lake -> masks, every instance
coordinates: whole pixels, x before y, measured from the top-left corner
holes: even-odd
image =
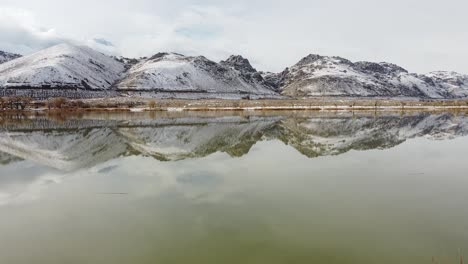
[[[71,115],[9,114],[0,115],[0,263],[11,264],[194,263],[269,263],[461,263],[463,255],[468,259],[468,117],[467,113],[373,112],[241,112],[201,113],[91,113]]]

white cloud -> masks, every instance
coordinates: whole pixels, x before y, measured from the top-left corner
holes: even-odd
[[[468,2],[456,0],[439,1],[433,0],[398,0],[387,2],[368,0],[293,0],[286,2],[259,0],[240,1],[214,0],[197,1],[191,0],[173,0],[169,2],[164,0],[103,0],[98,2],[91,0],[74,1],[52,0],[0,0],[0,6],[11,6],[17,9],[7,9],[0,15],[0,48],[26,53],[63,40],[74,40],[105,52],[130,56],[148,56],[160,51],[173,51],[191,55],[201,54],[215,60],[223,59],[232,54],[239,54],[248,57],[257,69],[279,71],[293,64],[309,53],[343,56],[352,60],[388,61],[396,63],[411,71],[424,72],[434,70],[454,70],[468,73],[468,49],[468,33],[465,28],[468,18],[463,12],[468,8]],[[113,48],[95,42],[96,38],[102,38],[113,43]]]
[[[172,51],[192,55],[205,55],[215,60],[223,59],[229,55],[234,46],[234,42],[229,40],[235,32],[237,27],[242,25],[243,21],[235,17],[225,14],[219,9],[211,7],[202,7],[192,6],[168,21],[156,16],[151,16],[140,14],[135,15],[129,18],[129,26],[135,29],[134,33],[123,36],[121,40],[117,42],[122,53],[129,56],[143,56],[162,51]]]
[[[54,29],[46,29],[39,27],[36,21],[31,13],[25,10],[6,8],[0,8],[0,32],[1,36],[0,43],[0,49],[10,51],[22,53],[29,53],[64,41],[65,39],[59,36]]]
[[[96,50],[109,55],[120,55],[113,43],[101,37],[95,37],[81,42],[79,43],[88,46]]]

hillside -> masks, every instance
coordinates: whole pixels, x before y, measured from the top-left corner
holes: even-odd
[[[212,96],[218,98],[241,98],[250,96],[259,98],[266,97],[279,97],[263,80],[260,74],[253,72],[246,73],[231,65],[229,60],[221,63],[214,62],[202,56],[194,57],[186,56],[175,53],[159,53],[149,58],[145,59],[130,67],[125,78],[122,79],[115,87],[120,91],[131,91],[159,93],[172,93],[174,97],[178,98],[188,94],[197,98],[209,97]]]
[[[278,74],[265,74],[265,78],[272,81],[283,95],[294,97],[338,96],[379,97],[408,97],[441,99],[446,98],[466,97],[468,93],[468,76],[455,73],[442,72],[423,75],[411,73],[399,66],[389,63],[358,62],[354,63],[341,57],[331,57],[316,55],[309,55],[290,68]]]
[[[92,90],[109,89],[114,82],[121,78],[124,68],[123,64],[109,57],[90,48],[82,46],[76,46],[68,44],[60,44],[33,54],[12,60],[0,65],[0,87],[7,88],[59,88]]]

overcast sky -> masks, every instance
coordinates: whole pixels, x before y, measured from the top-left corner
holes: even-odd
[[[453,70],[468,74],[468,1],[458,0],[396,0],[388,1],[366,0],[294,0],[284,1],[262,0],[205,0],[82,0],[78,1],[56,0],[0,0],[0,49],[25,54],[65,41],[70,41],[85,44],[104,52],[132,57],[149,55],[162,51],[171,51],[192,55],[204,55],[213,60],[223,59],[232,54],[239,54],[248,57],[254,66],[261,70],[279,71],[295,63],[301,58],[310,53],[341,56],[351,60],[388,61],[398,64],[413,72],[423,73],[435,70]]]

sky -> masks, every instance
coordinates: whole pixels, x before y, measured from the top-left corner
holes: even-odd
[[[130,57],[149,56],[158,52],[176,52],[188,55],[203,55],[215,61],[222,60],[235,53],[247,57],[256,69],[278,72],[294,64],[308,54],[339,56],[355,61],[385,61],[395,63],[413,72],[424,73],[437,70],[449,70],[468,74],[468,15],[468,1],[458,0],[437,1],[433,0],[291,0],[287,1],[265,0],[204,0],[82,0],[78,1],[60,0],[0,0],[0,50],[27,54],[63,42],[69,42],[86,45],[108,54]]]

